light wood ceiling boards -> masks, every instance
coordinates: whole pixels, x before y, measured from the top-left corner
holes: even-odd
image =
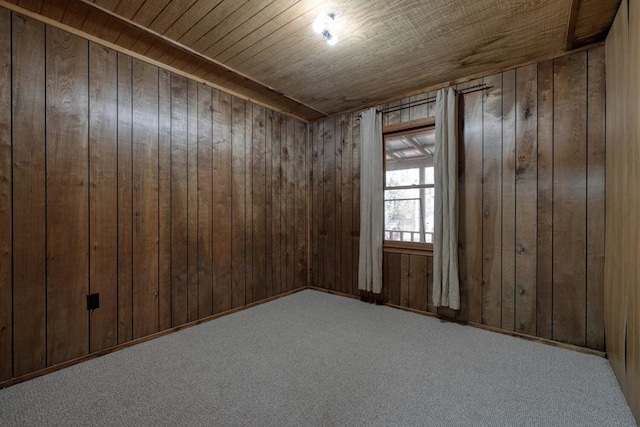
[[[605,38],[619,4],[617,0],[224,0],[7,0],[13,3],[170,66],[307,120],[350,109],[369,105],[424,88],[558,54]],[[336,46],[329,46],[311,30],[311,23],[321,10],[336,13],[336,33],[340,41]]]

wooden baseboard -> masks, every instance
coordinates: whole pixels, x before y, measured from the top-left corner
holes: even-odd
[[[90,360],[148,341],[176,332],[232,314],[290,295],[308,288],[304,286],[299,288],[289,291],[255,302],[219,313],[194,321],[168,329],[143,337],[99,351],[29,373],[24,375],[0,382],[0,389],[4,388],[39,377],[74,365],[83,362]]]

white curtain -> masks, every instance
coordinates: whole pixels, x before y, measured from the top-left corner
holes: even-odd
[[[375,107],[362,112],[360,124],[361,175],[360,182],[361,187],[360,206],[359,274],[358,289],[375,293],[380,293],[382,289],[382,272],[383,216],[383,161],[382,130],[381,115],[376,112]]]
[[[458,266],[458,178],[457,133],[458,125],[456,93],[453,88],[441,89],[437,92],[436,105],[436,135],[434,161],[435,188],[434,256],[433,301],[435,307],[444,306],[459,311],[460,305],[460,300]]]

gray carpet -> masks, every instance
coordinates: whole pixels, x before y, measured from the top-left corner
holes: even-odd
[[[315,291],[307,290],[5,389],[0,391],[0,426],[62,425],[170,426],[636,426],[630,411],[605,359],[438,320],[382,306],[375,306]]]

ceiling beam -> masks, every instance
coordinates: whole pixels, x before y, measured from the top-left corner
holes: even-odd
[[[567,29],[565,39],[565,51],[569,51],[573,49],[578,18],[578,14],[580,6],[581,0],[572,0],[570,7],[569,19],[567,25]]]

